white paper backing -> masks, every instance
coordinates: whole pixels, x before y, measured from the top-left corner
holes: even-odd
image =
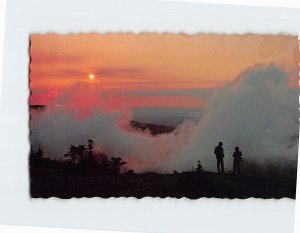
[[[11,224],[122,230],[153,232],[229,232],[233,233],[268,232],[293,232],[294,212],[295,201],[290,199],[274,200],[249,199],[245,200],[200,199],[196,201],[185,199],[161,199],[145,198],[139,201],[133,198],[127,199],[102,199],[98,198],[86,199],[58,200],[60,199],[39,200],[29,199],[29,193],[28,157],[29,149],[28,105],[29,91],[28,85],[29,59],[29,33],[85,33],[96,32],[100,33],[113,32],[170,32],[174,33],[183,32],[191,34],[205,32],[242,34],[247,33],[278,33],[298,35],[300,31],[300,9],[252,7],[244,7],[173,2],[163,2],[151,0],[84,0],[54,0],[50,1],[32,0],[7,0],[4,57],[0,117],[1,144],[0,161],[0,223]]]

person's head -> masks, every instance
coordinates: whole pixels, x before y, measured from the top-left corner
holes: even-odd
[[[235,147],[235,151],[239,151],[239,147]]]
[[[221,142],[219,142],[219,146],[222,146],[224,144]]]

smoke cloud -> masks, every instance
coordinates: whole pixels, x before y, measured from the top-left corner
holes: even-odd
[[[47,155],[52,158],[62,158],[70,145],[86,144],[87,139],[91,138],[95,141],[96,149],[110,156],[119,156],[128,162],[128,166],[138,172],[149,171],[165,172],[190,170],[197,160],[200,160],[205,170],[216,170],[216,161],[213,152],[219,141],[223,141],[225,156],[225,166],[231,168],[233,151],[235,146],[239,146],[243,153],[244,159],[254,161],[262,165],[272,162],[283,164],[296,164],[298,148],[298,89],[294,89],[288,86],[289,77],[282,69],[274,65],[265,66],[257,65],[243,72],[235,79],[219,90],[215,95],[206,105],[204,114],[201,118],[194,121],[186,120],[171,133],[153,136],[147,131],[141,132],[130,128],[131,111],[127,109],[117,109],[110,108],[110,95],[107,91],[95,88],[95,93],[87,93],[83,91],[84,85],[80,84],[67,90],[64,95],[59,98],[60,107],[47,108],[42,114],[31,110],[32,119],[31,124],[31,142],[34,150],[41,144]],[[90,98],[99,106],[105,105],[105,107],[91,108],[87,105],[83,105],[81,101],[83,94],[86,98]],[[82,106],[84,115],[78,113]]]

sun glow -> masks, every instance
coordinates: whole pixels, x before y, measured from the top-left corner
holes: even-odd
[[[94,80],[95,76],[95,75],[91,73],[90,75],[89,73],[89,78],[90,80]]]

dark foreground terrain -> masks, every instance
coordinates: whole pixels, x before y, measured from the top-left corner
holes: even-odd
[[[124,174],[106,175],[102,174],[92,175],[81,175],[60,173],[56,171],[35,169],[30,171],[31,175],[31,197],[36,198],[40,198],[57,197],[61,198],[84,197],[100,197],[104,198],[115,197],[133,197],[140,198],[149,196],[152,197],[172,197],[177,198],[186,197],[191,199],[195,199],[203,197],[230,198],[247,198],[251,197],[260,198],[295,198],[296,186],[296,181],[243,177],[238,178],[230,175],[221,175],[210,172],[189,172],[169,174],[158,174],[154,173],[140,174]]]

